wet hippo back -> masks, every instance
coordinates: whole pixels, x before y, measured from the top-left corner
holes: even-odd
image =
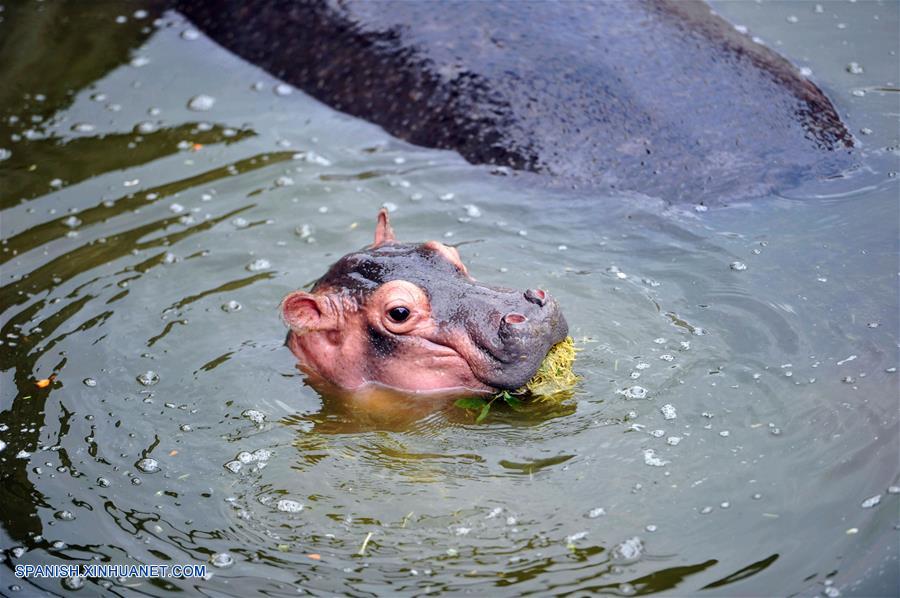
[[[340,110],[378,123],[394,135],[420,145],[458,150],[470,162],[502,165],[543,173],[549,184],[637,191],[668,200],[713,203],[755,196],[813,177],[832,176],[847,167],[852,140],[825,94],[776,53],[750,40],[699,2],[359,2],[304,2],[297,0],[183,0],[182,11],[224,46]]]

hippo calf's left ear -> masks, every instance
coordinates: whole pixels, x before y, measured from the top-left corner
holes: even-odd
[[[397,241],[389,221],[388,212],[386,208],[382,208],[378,214],[374,241],[370,248],[376,248],[387,243],[391,243]]]
[[[286,296],[281,302],[280,309],[285,323],[295,332],[299,334],[317,331],[337,329],[338,319],[333,306],[326,297],[317,294],[300,291],[295,291]]]

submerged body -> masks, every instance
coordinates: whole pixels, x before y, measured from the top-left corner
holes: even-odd
[[[178,8],[228,49],[338,109],[375,122],[394,135],[420,145],[456,150],[470,162],[499,165],[540,173],[547,184],[635,191],[674,202],[718,203],[757,196],[813,178],[836,176],[849,166],[852,139],[826,95],[782,56],[738,31],[701,2],[656,0],[593,2],[455,2],[256,0],[183,0]]]
[[[303,367],[317,378],[342,389],[355,390],[376,385],[407,392],[426,392],[446,396],[512,390],[521,387],[534,375],[550,348],[567,337],[568,327],[556,300],[541,288],[519,291],[477,283],[469,274],[456,249],[432,240],[422,244],[397,242],[390,227],[386,210],[380,211],[374,245],[339,259],[309,292],[294,291],[281,302],[282,317],[290,328],[287,343]]]

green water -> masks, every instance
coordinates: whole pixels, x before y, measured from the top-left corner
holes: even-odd
[[[276,79],[220,49],[170,13],[154,26],[117,3],[47,4],[7,3],[0,28],[0,200],[2,207],[0,426],[0,594],[63,593],[70,581],[14,578],[12,565],[45,563],[202,564],[225,552],[235,561],[206,580],[87,579],[80,593],[249,595],[436,593],[530,594],[873,595],[896,593],[898,574],[898,384],[900,212],[898,205],[898,3],[811,3],[714,3],[717,10],[803,67],[831,96],[859,141],[860,168],[845,179],[812,183],[787,195],[705,212],[667,208],[651,198],[549,193],[527,177],[493,175],[451,153],[413,147],[294,91],[278,95]],[[507,286],[548,288],[560,300],[579,346],[580,394],[571,404],[494,411],[482,425],[464,411],[422,404],[382,417],[318,397],[295,368],[276,309],[281,296],[314,280],[340,255],[370,242],[376,210],[387,204],[400,239],[455,242],[474,277]],[[216,99],[206,112],[187,108],[198,94]],[[137,468],[144,457],[158,461],[156,473]],[[136,379],[150,370],[159,381],[146,387]]]

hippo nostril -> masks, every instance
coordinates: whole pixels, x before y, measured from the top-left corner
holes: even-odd
[[[527,321],[527,317],[521,314],[514,312],[512,312],[504,316],[503,320],[506,324],[510,325],[521,324]]]
[[[524,294],[525,298],[530,302],[542,307],[546,304],[547,299],[546,292],[541,289],[527,289]]]

